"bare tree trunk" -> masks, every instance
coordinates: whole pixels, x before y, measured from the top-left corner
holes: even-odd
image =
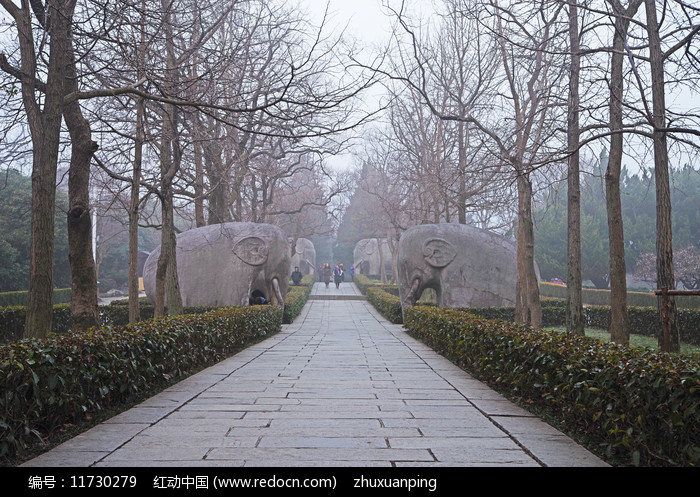
[[[130,194],[129,217],[129,322],[132,326],[140,320],[138,263],[138,231],[140,200],[140,186],[142,166],[143,147],[145,142],[144,127],[145,103],[143,99],[138,98],[136,108],[136,130],[134,159]]]
[[[623,152],[623,88],[624,84],[623,65],[625,58],[625,45],[630,21],[644,0],[632,0],[626,11],[617,0],[611,0],[616,17],[611,62],[609,115],[611,136],[610,151],[605,178],[609,241],[609,274],[611,294],[611,317],[610,332],[612,341],[625,345],[629,344],[630,329],[626,295],[627,291],[625,251],[620,190],[619,186]]]
[[[458,122],[458,168],[459,178],[458,213],[458,224],[467,224],[466,209],[466,202],[467,198],[466,191],[466,182],[465,178],[466,170],[466,149],[468,145],[468,124],[461,120]]]
[[[221,145],[214,140],[203,144],[204,152],[204,163],[210,185],[210,192],[208,196],[208,224],[219,224],[231,221],[228,198],[228,186],[226,180],[226,172],[223,159],[223,151]]]
[[[167,314],[172,315],[181,314],[183,309],[177,273],[176,240],[174,217],[174,209],[172,184],[179,165],[178,154],[173,151],[177,148],[175,135],[176,129],[175,115],[177,111],[172,105],[166,105],[166,109],[163,113],[163,125],[160,155],[161,165],[161,189],[160,193],[162,220],[161,237],[161,249],[156,272],[156,297],[155,316],[165,315],[167,301]]]
[[[140,204],[140,185],[142,173],[143,157],[143,149],[145,142],[145,123],[146,103],[144,99],[139,97],[136,101],[136,112],[134,154],[133,168],[131,182],[129,212],[129,322],[132,326],[140,321],[138,258],[139,252],[139,241],[138,236],[139,232]],[[140,44],[138,48],[137,57],[139,66],[138,71],[138,80],[143,77],[146,62],[145,58],[146,44],[145,21],[142,17],[140,27]],[[146,13],[145,0],[141,1],[142,16]]]
[[[206,225],[206,221],[204,213],[204,172],[203,165],[202,148],[201,144],[195,141],[193,148],[194,150],[195,175],[194,188],[195,219],[196,227],[202,227]]]
[[[167,303],[167,315],[175,315],[182,314],[183,308],[177,273],[176,244],[176,237],[174,223],[174,210],[172,200],[172,191],[169,187],[162,192],[162,213],[163,217],[161,237],[161,253],[158,261],[156,273],[156,308],[154,312],[155,316],[162,316],[166,314],[166,301]]]
[[[660,289],[675,289],[673,258],[670,190],[667,137],[666,131],[665,79],[659,29],[656,12],[656,2],[652,0],[645,0],[652,85],[653,109],[653,135],[656,193],[656,218],[657,284]],[[667,330],[668,342],[664,341],[663,333],[659,338],[660,344],[665,352],[679,352],[680,348],[679,332],[676,320],[676,305],[674,296],[669,296],[666,310],[660,313],[662,320],[662,329]]]
[[[517,181],[518,191],[518,252],[517,263],[518,271],[516,287],[516,323],[528,323],[538,330],[541,326],[541,319],[542,315],[538,283],[534,267],[534,234],[532,218],[532,186],[530,181],[524,174],[519,174]]]
[[[397,278],[398,274],[398,266],[397,257],[398,243],[394,241],[392,234],[392,229],[388,229],[386,238],[391,257],[392,276],[391,281],[392,284],[397,284],[398,282]]]
[[[90,198],[90,183],[91,161],[98,148],[98,143],[92,140],[90,125],[83,115],[78,101],[74,100],[64,105],[63,115],[71,138],[71,157],[69,173],[69,208],[67,220],[69,247],[69,257],[72,281],[71,304],[71,330],[84,330],[99,325],[99,318],[97,296],[97,276],[93,254],[92,225]],[[66,87],[66,94],[78,91],[77,77],[75,56],[71,40],[68,55],[68,63]]]
[[[568,111],[568,146],[569,150],[568,167],[568,228],[567,232],[568,240],[567,279],[567,332],[581,336],[585,335],[582,298],[580,208],[581,210],[580,193],[579,133],[580,132],[579,115],[580,96],[579,91],[580,69],[580,48],[577,1],[573,0],[569,5],[569,27],[571,58],[570,67],[570,77]]]
[[[58,134],[50,133],[54,127],[55,118],[45,118],[41,120],[45,124],[43,136],[33,135],[34,150],[33,155],[34,165],[32,175],[32,207],[29,296],[24,338],[45,338],[51,330],[53,309],[53,287],[55,188],[58,145]],[[61,127],[59,119],[56,127]]]
[[[178,122],[177,123],[178,109],[173,105],[165,103],[162,115],[162,135],[160,147],[161,189],[160,194],[162,218],[161,245],[161,251],[156,270],[156,297],[155,316],[165,315],[167,301],[167,314],[172,315],[177,315],[182,313],[183,308],[177,273],[176,240],[174,217],[173,182],[179,168],[180,160],[177,138]],[[176,84],[178,71],[174,49],[170,0],[162,0],[164,11],[169,13],[165,22],[166,58],[166,71],[170,79],[168,83],[174,88]]]

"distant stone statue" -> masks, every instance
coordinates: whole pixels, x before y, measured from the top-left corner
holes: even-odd
[[[361,240],[356,244],[353,252],[355,272],[362,274],[380,275],[381,258],[383,258],[385,268],[390,274],[391,270],[392,255],[386,239],[382,239],[381,248],[382,253],[380,258],[379,248],[380,246],[375,238]]]
[[[497,234],[465,225],[455,224],[418,225],[405,231],[400,238],[398,249],[399,292],[403,308],[414,305],[425,289],[431,288],[436,291],[438,304],[442,307],[515,307],[517,271],[517,248],[515,243]]]
[[[291,264],[292,267],[297,266],[300,268],[300,272],[304,275],[310,274],[314,274],[316,262],[316,253],[314,245],[312,241],[305,238],[299,238],[297,241],[292,253]]]
[[[262,297],[265,302],[282,306],[288,289],[291,259],[291,251],[286,235],[280,228],[268,224],[246,223],[226,223],[203,227],[184,232],[177,236],[177,256],[178,278],[184,306],[228,306],[249,305],[251,298]],[[159,246],[150,254],[144,266],[144,287],[150,301],[155,303],[155,276],[160,250]]]

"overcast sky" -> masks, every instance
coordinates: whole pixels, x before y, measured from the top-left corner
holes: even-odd
[[[385,14],[381,4],[386,0],[299,0],[302,7],[308,9],[309,13],[315,16],[319,23],[327,6],[330,17],[328,23],[336,29],[342,29],[346,27],[348,33],[367,43],[373,43],[385,40],[389,32],[391,20]]]
[[[327,7],[328,15],[324,32],[328,38],[335,39],[343,30],[347,41],[353,38],[370,50],[374,45],[385,46],[389,38],[393,19],[386,15],[386,11],[382,6],[387,0],[298,0],[301,8],[309,13],[309,20],[316,25],[321,23]],[[350,154],[343,154],[336,157],[326,157],[326,163],[334,168],[345,169],[351,166],[354,161]],[[377,103],[372,104],[372,97],[365,101],[369,108],[376,109]],[[382,89],[378,89],[365,97],[373,95],[380,99]],[[371,51],[366,53],[371,60]],[[401,0],[389,0],[394,3]]]

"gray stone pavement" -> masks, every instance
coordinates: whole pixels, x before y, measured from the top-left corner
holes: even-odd
[[[576,467],[607,466],[604,462],[549,425],[510,402],[405,333],[401,326],[388,323],[359,293],[353,283],[345,282],[337,289],[316,282],[310,301],[292,325],[284,325],[281,332],[171,387],[161,393],[22,465],[30,467],[139,467],[375,467],[498,466],[521,467],[552,466]]]

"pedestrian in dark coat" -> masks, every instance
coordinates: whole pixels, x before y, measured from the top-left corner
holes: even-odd
[[[327,263],[326,264],[323,268],[323,273],[322,271],[323,276],[323,280],[327,289],[329,286],[331,276],[332,272],[330,265]]]
[[[299,269],[299,267],[295,267],[295,271],[291,274],[291,278],[292,280],[294,285],[296,286],[300,285],[303,276]]]
[[[333,276],[336,287],[338,289],[340,284],[343,280],[343,271],[340,265],[335,265]]]

